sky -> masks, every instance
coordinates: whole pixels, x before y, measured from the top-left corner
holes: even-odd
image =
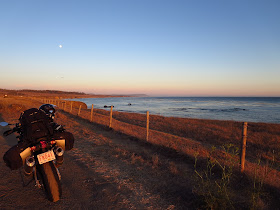
[[[11,89],[26,89],[75,91],[98,94],[146,94],[152,96],[280,96],[280,0],[74,0],[0,0],[0,88]]]

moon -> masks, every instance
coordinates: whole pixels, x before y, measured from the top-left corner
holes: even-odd
[[[59,48],[62,48],[62,45],[59,45]]]

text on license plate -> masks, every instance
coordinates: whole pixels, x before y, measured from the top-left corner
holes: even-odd
[[[39,163],[39,164],[43,164],[45,163],[56,159],[54,154],[53,150],[50,150],[46,152],[38,155],[37,156]]]

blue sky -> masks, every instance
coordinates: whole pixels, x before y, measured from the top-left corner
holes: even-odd
[[[0,88],[17,89],[48,89],[78,91],[100,94],[122,94],[141,93],[151,95],[197,96],[280,96],[280,1],[276,0],[219,0],[110,0],[88,1],[82,0],[76,1],[66,0],[1,0],[0,5]]]

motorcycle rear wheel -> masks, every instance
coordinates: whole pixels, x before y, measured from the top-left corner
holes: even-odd
[[[42,178],[43,185],[46,195],[50,201],[55,202],[59,200],[61,196],[62,193],[61,186],[58,174],[55,166],[53,162],[48,162],[38,166],[38,170]]]

